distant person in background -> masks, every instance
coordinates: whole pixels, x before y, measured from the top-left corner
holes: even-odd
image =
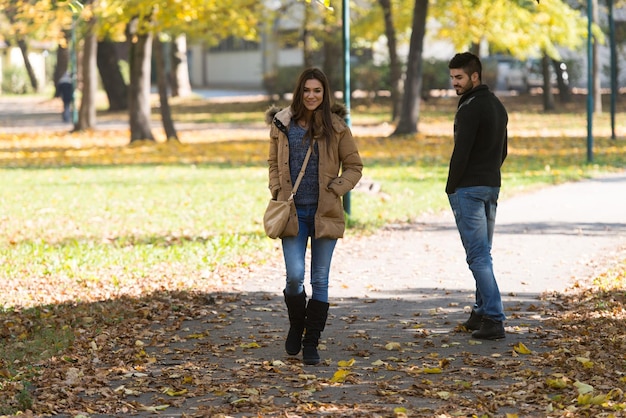
[[[491,251],[495,224],[497,203],[501,184],[501,167],[507,155],[507,129],[508,117],[505,107],[481,80],[482,64],[476,55],[467,52],[454,55],[448,66],[453,88],[460,97],[454,122],[454,147],[450,161],[446,190],[466,254],[466,260],[476,282],[475,302],[469,319],[462,324],[467,330],[472,330],[472,338],[492,340],[505,338],[503,305],[493,269]]]
[[[58,80],[57,87],[55,97],[60,97],[63,103],[63,107],[62,118],[64,122],[70,122],[70,110],[73,97],[73,84],[71,76],[67,72]]]

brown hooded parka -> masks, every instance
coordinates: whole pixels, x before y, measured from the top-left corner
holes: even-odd
[[[363,166],[354,138],[344,119],[347,112],[344,106],[335,103],[332,108],[332,122],[334,133],[331,138],[317,139],[319,158],[319,198],[317,210],[315,216],[315,238],[342,238],[345,230],[345,220],[341,197],[353,189],[361,178]],[[289,162],[289,154],[288,131],[292,116],[290,107],[281,110],[272,106],[266,113],[266,121],[270,126],[269,171],[269,188],[273,197],[279,200],[287,200],[291,194],[292,190]],[[298,230],[297,216],[293,210],[288,224],[285,236],[296,235]]]

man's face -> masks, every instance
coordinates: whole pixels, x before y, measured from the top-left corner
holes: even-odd
[[[476,86],[477,73],[472,74],[472,78],[462,70],[464,69],[450,69],[450,75],[452,86],[455,90],[457,95],[461,96]]]

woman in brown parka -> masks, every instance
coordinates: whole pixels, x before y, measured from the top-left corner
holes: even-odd
[[[331,259],[338,238],[342,238],[345,228],[345,220],[341,197],[355,187],[361,177],[363,165],[354,138],[344,119],[346,112],[345,107],[333,104],[328,79],[322,71],[316,68],[310,68],[303,71],[298,79],[290,106],[282,110],[272,107],[266,112],[266,119],[270,126],[269,175],[269,188],[274,199],[287,200],[292,192],[292,187],[302,167],[307,150],[312,146],[312,152],[294,200],[296,210],[291,216],[285,231],[281,237],[286,270],[286,282],[284,296],[288,311],[290,326],[285,345],[288,355],[297,355],[302,348],[304,364],[317,365],[321,360],[317,349],[320,336],[325,326],[328,313],[328,285]],[[311,241],[311,298],[307,301],[304,284],[305,274],[305,257],[309,237]]]

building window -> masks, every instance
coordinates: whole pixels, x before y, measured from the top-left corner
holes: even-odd
[[[220,42],[217,46],[211,48],[210,51],[213,52],[227,52],[246,51],[250,51],[259,50],[260,46],[259,42],[246,40],[239,38],[232,37],[228,37]]]

